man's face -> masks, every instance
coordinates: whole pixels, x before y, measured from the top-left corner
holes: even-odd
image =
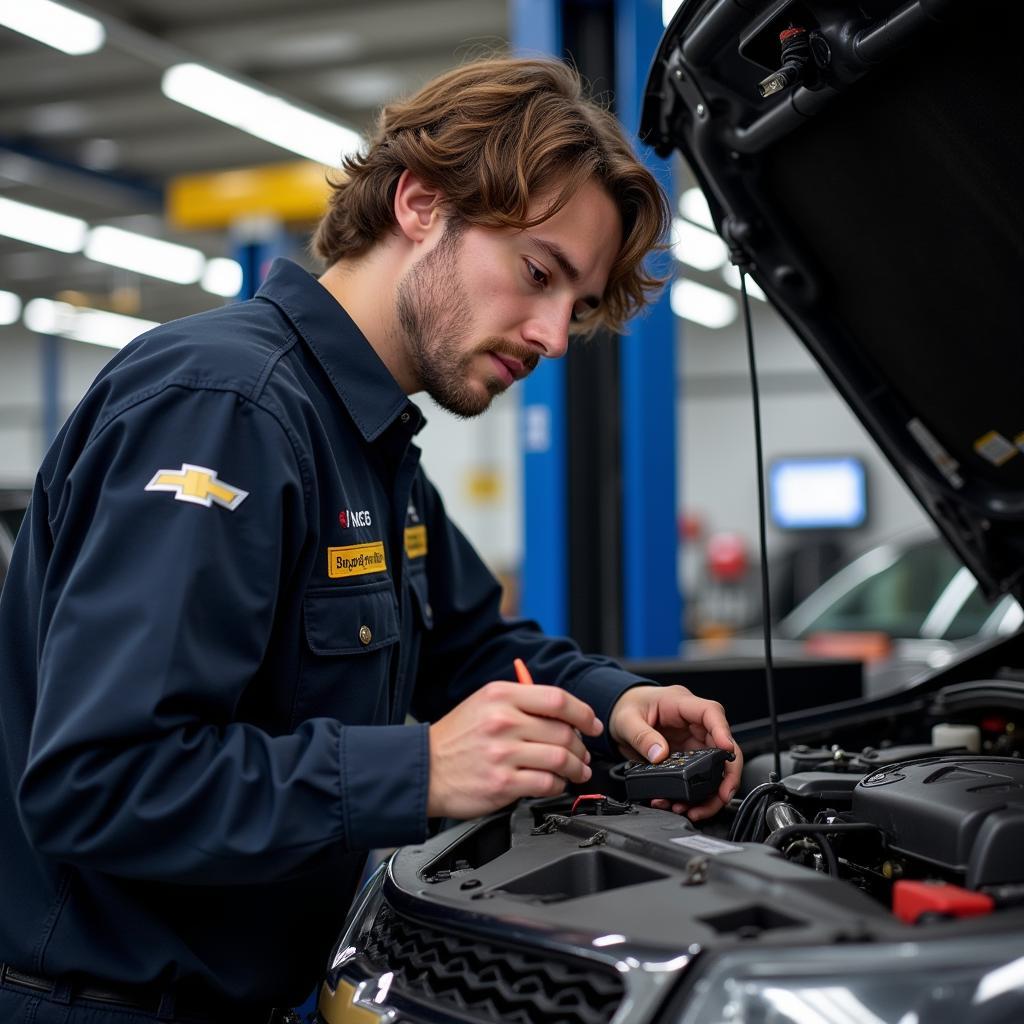
[[[396,319],[405,340],[410,367],[420,388],[444,408],[458,416],[471,417],[486,411],[493,397],[533,370],[541,357],[557,358],[566,353],[570,320],[586,314],[600,300],[621,241],[621,222],[613,201],[600,185],[590,181],[556,214],[527,231],[484,228],[449,220],[438,243],[409,269],[399,283],[396,295]],[[544,208],[540,199],[530,215]]]

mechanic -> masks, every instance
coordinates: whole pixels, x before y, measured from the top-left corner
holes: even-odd
[[[0,1019],[48,1023],[158,1020],[263,1022],[287,1018],[277,1007],[300,1004],[320,976],[370,849],[420,842],[431,818],[485,815],[521,797],[551,795],[590,778],[591,751],[661,760],[674,748],[733,745],[722,707],[677,686],[660,688],[525,621],[501,618],[500,587],[446,513],[412,442],[424,419],[407,396],[422,390],[458,416],[474,416],[542,359],[564,356],[571,333],[621,326],[658,284],[641,265],[668,225],[667,200],[608,114],[584,95],[576,72],[553,60],[493,59],[456,68],[384,111],[366,152],[348,159],[314,243],[329,267],[319,281],[289,261],[276,262],[256,299],[160,326],[124,348],[102,371],[45,456],[0,604],[0,822],[5,911],[0,918]],[[696,819],[716,812],[736,789],[742,760],[736,758],[713,801],[684,811]],[[526,660],[537,685],[512,683],[515,657]]]

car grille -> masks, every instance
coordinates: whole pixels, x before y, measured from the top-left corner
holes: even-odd
[[[438,1004],[467,1021],[508,1024],[608,1024],[625,995],[622,980],[614,970],[580,959],[526,952],[444,931],[401,916],[386,904],[378,913],[364,947],[364,955],[376,966],[395,973],[392,987],[415,1001]]]

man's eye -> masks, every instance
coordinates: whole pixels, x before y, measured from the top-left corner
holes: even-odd
[[[527,259],[526,264],[530,276],[535,284],[540,285],[546,284],[548,279],[547,274]]]

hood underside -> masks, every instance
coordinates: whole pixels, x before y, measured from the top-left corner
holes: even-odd
[[[1024,601],[1024,320],[1020,280],[1024,267],[1022,100],[1020,5],[1013,0],[862,0],[707,0],[683,3],[661,42],[648,82],[641,133],[663,156],[677,149],[689,164],[708,199],[719,232],[822,367],[990,597],[1010,591]],[[810,46],[800,80],[763,99],[757,86],[783,65],[779,34],[801,27]]]

